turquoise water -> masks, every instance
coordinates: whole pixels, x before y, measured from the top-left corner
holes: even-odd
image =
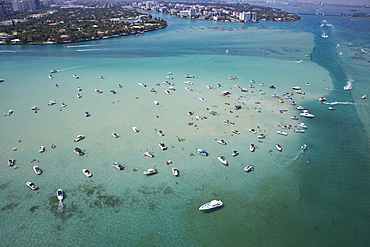
[[[12,109],[14,114],[0,118],[2,155],[0,214],[4,246],[222,246],[366,246],[369,240],[368,143],[368,104],[361,97],[368,89],[368,20],[304,15],[301,22],[244,24],[189,20],[163,16],[170,23],[166,29],[141,35],[76,44],[47,46],[0,46],[1,66],[0,77],[6,80],[0,84],[0,108],[3,114]],[[293,99],[316,115],[313,119],[290,120],[291,116],[300,114],[287,100],[282,104],[270,95],[292,91],[291,86],[301,86],[306,95],[293,94]],[[276,135],[282,123],[294,125],[304,121],[308,127],[304,134],[287,130],[288,136]],[[223,208],[209,213],[199,212],[197,207],[213,199],[221,199],[225,204]],[[317,99],[324,95],[329,103],[337,102],[335,111],[328,111],[328,104],[320,104]],[[65,191],[62,213],[56,197],[58,187]],[[249,132],[252,127],[267,135],[263,142],[257,142],[257,136]],[[210,157],[190,156],[198,148],[207,149]],[[24,184],[30,180],[40,187],[38,192],[31,191]],[[158,174],[146,176],[141,173],[149,168],[158,168]],[[217,155],[225,155],[230,166],[223,166],[217,159]],[[37,175],[31,170],[34,163],[43,168],[43,174]],[[16,159],[17,170],[6,166],[8,158]],[[125,164],[125,170],[119,171],[110,166],[114,162]],[[167,96],[165,80],[177,89]],[[73,153],[75,146],[85,150],[86,154],[80,157]],[[75,144],[72,139],[83,133],[87,138]],[[250,174],[242,170],[249,163],[256,167]],[[86,178],[82,172],[85,167],[93,173],[93,178]],[[164,141],[169,150],[161,151],[156,143]],[[179,168],[180,176],[175,178],[171,173],[171,167]],[[141,154],[151,150],[156,157],[150,159]],[[248,149],[252,142],[259,147],[252,154]],[[57,69],[53,79],[48,78],[50,69]],[[223,139],[229,143],[224,147],[214,140]],[[300,148],[304,143],[308,146],[306,152],[300,154]],[[227,119],[236,123],[228,127],[222,121]],[[277,142],[284,148],[281,153],[274,148]],[[232,93],[229,97],[220,96],[225,89]],[[37,151],[42,144],[47,149],[43,154]],[[230,154],[236,149],[241,153],[234,158]],[[241,104],[242,110],[233,110],[234,104]],[[329,38],[320,37],[324,27]],[[232,135],[231,129],[239,130],[241,135]],[[241,92],[235,85],[246,88],[249,92]],[[160,129],[166,134],[160,137],[155,131]],[[132,132],[133,125],[139,128],[139,133]],[[121,137],[115,139],[111,135],[114,131]],[[38,105],[37,114],[29,109]],[[56,100],[56,105],[46,105],[51,100]],[[336,7],[322,11],[337,12]],[[254,88],[249,87],[251,80],[255,80]],[[196,77],[187,80],[186,73]],[[320,27],[323,22],[334,25]],[[174,79],[167,79],[170,70]],[[343,90],[350,83],[353,89]],[[87,111],[92,115],[88,118],[83,115]],[[195,116],[208,117],[197,121]],[[218,115],[212,116],[209,111],[216,111]],[[137,83],[145,83],[148,87],[141,87]],[[193,116],[186,115],[190,111],[195,111]],[[36,239],[35,230],[41,233]],[[234,75],[240,79],[229,80]],[[94,89],[104,91],[99,95]],[[149,92],[153,87],[158,93]],[[186,139],[179,143],[178,137]],[[184,84],[189,80],[194,84]]]

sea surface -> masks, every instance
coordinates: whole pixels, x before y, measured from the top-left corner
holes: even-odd
[[[0,99],[0,148],[0,221],[2,246],[368,246],[370,239],[370,176],[369,147],[370,113],[368,101],[363,95],[370,95],[370,18],[350,18],[321,15],[348,13],[346,8],[313,5],[307,6],[270,5],[294,13],[318,13],[318,15],[302,15],[302,20],[295,22],[228,23],[177,18],[157,13],[152,14],[168,21],[168,28],[138,35],[82,43],[58,45],[0,46]],[[200,212],[198,207],[214,199],[222,200],[225,206],[210,212]],[[297,105],[307,108],[314,118],[301,118]],[[302,121],[308,126],[304,133],[294,132]],[[196,148],[208,150],[208,158],[195,154]],[[60,187],[65,194],[62,202],[57,201],[56,192]],[[126,168],[120,171],[110,166],[114,162],[121,162]],[[230,163],[226,167],[216,159],[223,154]],[[25,185],[28,180],[40,187],[34,192]],[[142,175],[149,168],[157,169],[158,173],[150,176]],[[35,164],[44,171],[36,176],[32,168]],[[254,171],[247,173],[242,170],[249,164],[254,165]],[[171,167],[175,167],[181,172],[178,177],[172,176]],[[86,153],[79,157],[73,151],[76,146]],[[89,169],[93,175],[90,179],[82,173],[82,169]],[[169,149],[162,151],[157,145],[163,141]],[[16,160],[14,167],[6,166],[9,158]],[[72,141],[82,133],[86,138],[78,142]],[[154,158],[143,156],[146,151],[154,152]],[[304,94],[297,94],[293,88],[300,86]],[[250,143],[258,146],[254,152],[249,151]],[[287,136],[276,134],[278,130],[288,132]],[[40,146],[47,147],[44,153],[37,152]],[[369,15],[370,9],[356,9]],[[277,151],[275,144],[282,145],[282,152]],[[226,140],[227,145],[221,145],[216,140]],[[326,101],[319,103],[319,97],[325,97]],[[165,135],[160,137],[157,130],[162,130]],[[305,151],[300,150],[303,144],[308,145]],[[257,134],[250,133],[250,129],[257,129]],[[257,139],[262,132],[266,139]],[[240,135],[233,134],[231,130],[238,130]],[[166,94],[170,86],[176,89]],[[234,150],[239,152],[238,156],[231,155]],[[224,90],[231,94],[222,97]],[[111,137],[116,132],[120,138]],[[138,127],[136,134],[131,127]],[[275,95],[284,100],[279,102]]]

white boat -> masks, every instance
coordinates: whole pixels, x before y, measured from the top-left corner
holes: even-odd
[[[313,118],[314,116],[314,115],[307,112],[304,112],[300,113],[300,116],[308,118]]]
[[[8,159],[8,166],[13,166],[15,162],[15,160],[13,159]]]
[[[298,110],[302,110],[306,109],[302,106],[299,106],[295,108]]]
[[[360,98],[365,99],[367,98],[367,95],[364,95]]]
[[[123,170],[124,168],[121,163],[116,162],[112,164],[113,167],[119,170]]]
[[[77,94],[77,98],[81,98],[83,96],[81,94]]]
[[[171,95],[171,92],[167,90],[165,90],[165,94]]]
[[[333,106],[329,106],[328,109],[330,110],[334,110],[336,108]]]
[[[324,97],[320,97],[319,100],[321,102],[326,101],[326,98]]]
[[[223,145],[227,145],[227,144],[222,138],[221,140],[217,140],[218,143]]]
[[[179,172],[177,168],[173,167],[172,169],[172,173],[174,176],[178,176],[179,174]]]
[[[297,120],[300,119],[296,116],[292,116],[291,119],[293,120]]]
[[[142,83],[139,83],[137,84],[143,87],[146,87],[146,84]]]
[[[33,190],[37,190],[39,188],[32,182],[26,182],[26,184],[29,188]]]
[[[73,76],[75,79],[79,79],[79,76],[78,76],[74,74]]]
[[[158,132],[157,132],[160,136],[164,136],[164,134],[162,130],[158,130]]]
[[[78,87],[77,88],[78,91],[82,91],[82,88]]]
[[[49,71],[51,72],[49,73],[57,73],[58,71],[54,69]]]
[[[154,174],[157,173],[157,169],[155,169],[151,168],[143,172],[143,174],[148,175]]]
[[[173,73],[171,72],[166,73],[169,75],[173,75]]]
[[[249,133],[250,132],[254,134],[256,134],[258,132],[254,129],[249,129]]]
[[[294,131],[298,133],[303,133],[306,131],[304,130],[299,128],[294,130]]]
[[[162,142],[158,143],[158,145],[162,150],[166,150],[167,149],[166,145]]]
[[[77,155],[81,156],[85,153],[79,148],[77,146],[74,150],[74,153],[79,154]]]
[[[254,166],[253,165],[249,165],[245,167],[244,170],[245,172],[249,172],[254,170]]]
[[[206,150],[200,149],[198,149],[197,148],[196,153],[203,156],[208,156],[208,152]]]
[[[233,133],[237,135],[239,135],[241,133],[237,130],[232,130],[232,134]]]
[[[33,168],[34,172],[38,175],[40,175],[42,172],[41,168],[37,166],[33,166]]]
[[[292,87],[293,90],[301,90],[301,87],[297,86]]]
[[[255,151],[256,146],[254,144],[250,144],[250,151],[253,152]]]
[[[282,151],[282,148],[280,144],[276,144],[275,146],[278,151]]]
[[[307,147],[307,145],[305,144],[301,146],[301,150],[304,151]]]
[[[185,78],[195,78],[195,76],[187,74],[186,76],[185,74]]]
[[[52,101],[49,101],[48,105],[50,106],[56,104],[56,101],[54,100],[50,100]]]
[[[85,138],[85,136],[83,135],[78,135],[74,140],[74,142],[77,142]]]
[[[210,210],[223,206],[223,202],[220,200],[213,200],[209,202],[204,204],[200,207],[199,208],[200,211],[205,211]]]
[[[228,163],[225,157],[223,156],[218,156],[217,158],[222,164],[227,165],[228,165]]]
[[[158,101],[154,101],[155,106],[156,105],[159,105],[159,102]]]
[[[240,153],[236,150],[235,150],[232,152],[232,156],[236,156]]]
[[[151,153],[153,152],[146,152],[142,155],[147,156],[151,158],[152,158],[155,156]]]
[[[200,98],[198,99],[205,102],[206,100],[202,97]]]
[[[44,146],[40,146],[38,150],[38,152],[42,153],[43,152],[45,151],[45,147]]]
[[[36,106],[34,106],[30,108],[32,109],[30,110],[35,110],[35,111],[40,109]],[[14,111],[10,110],[8,111],[8,115],[12,113]]]
[[[85,112],[85,117],[90,117],[92,115],[88,112]]]
[[[136,127],[132,127],[132,130],[135,132],[139,132],[138,128]]]
[[[262,133],[256,137],[259,139],[264,139],[266,136]]]
[[[86,175],[84,176],[91,177],[92,175],[92,173],[87,169],[83,169],[82,172]]]
[[[52,79],[53,79],[53,76],[52,75],[48,75],[49,78]]]
[[[62,189],[58,189],[57,192],[57,199],[60,201],[62,201],[64,197],[64,193]]]
[[[284,136],[288,135],[288,133],[283,131],[277,131],[277,133],[281,135],[286,135]]]
[[[171,86],[167,89],[174,91],[176,91],[175,87]]]
[[[307,126],[303,123],[299,123],[298,126],[303,128],[307,128]]]
[[[114,138],[118,138],[119,137],[117,133],[112,133],[112,135]]]

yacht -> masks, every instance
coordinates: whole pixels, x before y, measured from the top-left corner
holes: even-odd
[[[236,156],[240,153],[236,150],[234,150],[232,153],[233,156]]]
[[[232,134],[233,133],[237,135],[239,135],[241,133],[237,130],[232,130]]]
[[[45,147],[44,146],[40,146],[38,150],[40,153],[44,152],[45,151]]]
[[[173,167],[172,169],[172,173],[174,176],[178,176],[179,174],[179,172],[177,168]]]
[[[151,158],[152,158],[155,156],[151,153],[153,152],[146,152],[142,155],[147,156]]]
[[[92,175],[92,173],[87,169],[83,169],[82,172],[86,175],[84,176],[91,177]]]
[[[223,206],[223,202],[220,200],[213,200],[209,202],[204,204],[200,207],[199,208],[200,211],[205,211],[210,210]]]
[[[158,145],[162,150],[166,150],[167,149],[166,145],[162,142],[158,143]]]
[[[157,169],[155,169],[151,168],[143,172],[143,174],[148,175],[154,174],[157,173]]]
[[[77,155],[81,156],[85,153],[79,148],[77,146],[74,150],[74,153],[79,154]]]
[[[217,158],[222,164],[227,165],[228,165],[228,163],[225,157],[223,156],[218,156]]]
[[[119,137],[117,133],[112,133],[112,135],[114,138],[118,138]]]
[[[122,163],[118,163],[116,162],[112,164],[113,167],[119,170],[123,170],[125,168],[120,164]]]
[[[285,135],[285,136],[289,134],[283,131],[277,131],[277,133],[281,135]]]
[[[135,132],[139,132],[138,128],[136,127],[132,127],[132,130]]]
[[[196,153],[203,156],[208,156],[208,152],[205,150],[201,149],[197,149]]]
[[[298,126],[303,128],[307,128],[307,126],[303,123],[299,123]]]
[[[83,135],[78,135],[74,140],[74,142],[77,142],[85,138],[85,136]]]
[[[253,165],[249,165],[245,167],[244,170],[245,172],[249,172],[254,170],[254,166]]]
[[[256,146],[254,144],[250,144],[250,151],[253,152],[255,151]]]
[[[164,134],[162,130],[158,130],[158,132],[157,132],[160,136],[164,136]]]
[[[276,144],[275,146],[278,151],[282,151],[282,148],[280,144]]]
[[[301,87],[297,86],[292,87],[293,90],[301,90]]]
[[[217,142],[223,145],[227,145],[227,144],[222,138],[221,140],[217,140]]]
[[[26,182],[26,184],[29,188],[33,190],[37,190],[39,188],[32,182]]]
[[[58,189],[57,192],[57,199],[60,201],[62,201],[64,197],[64,193],[62,189]]]
[[[313,118],[314,116],[315,115],[308,113],[310,112],[303,112],[299,114],[301,115],[300,116],[308,118]]]
[[[37,166],[33,166],[33,168],[34,172],[38,175],[40,175],[42,172],[41,168]]]
[[[8,159],[8,166],[13,166],[15,162],[15,160],[13,159]]]

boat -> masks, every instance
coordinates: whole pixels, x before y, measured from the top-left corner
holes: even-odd
[[[146,87],[146,84],[142,83],[139,83],[137,84],[143,87]]]
[[[159,102],[158,101],[154,101],[155,106],[156,105],[159,105]]]
[[[81,94],[77,94],[77,98],[81,98],[83,96]]]
[[[81,156],[85,153],[79,148],[77,146],[74,150],[74,153],[79,154],[77,155]]]
[[[74,142],[77,142],[85,138],[85,136],[83,135],[78,135],[74,140]]]
[[[58,71],[54,69],[49,71],[51,72],[49,73],[57,73]]]
[[[84,176],[91,177],[92,175],[92,173],[87,169],[83,169],[82,172],[86,175]]]
[[[201,206],[199,208],[200,211],[206,211],[210,210],[223,206],[223,202],[220,200],[213,200],[209,202],[204,204]]]
[[[232,130],[232,134],[233,133],[237,135],[239,135],[241,133],[237,130]]]
[[[292,87],[293,90],[301,90],[301,87],[297,86]]]
[[[255,151],[256,146],[254,144],[250,144],[250,151],[253,152]]]
[[[259,139],[264,139],[266,136],[262,133],[256,137]]]
[[[74,74],[73,77],[76,79],[80,78],[78,76]]]
[[[203,156],[208,156],[208,152],[206,150],[200,149],[198,149],[197,148],[196,153]]]
[[[232,156],[236,156],[240,153],[236,150],[235,150],[232,152]]]
[[[184,81],[184,84],[192,85],[194,84],[190,81]]]
[[[167,90],[165,90],[165,94],[171,95],[171,92]]]
[[[82,91],[82,88],[78,87],[77,88],[78,91]]]
[[[245,167],[244,170],[245,172],[249,172],[254,170],[254,166],[253,165],[249,165]]]
[[[172,173],[174,176],[178,176],[179,174],[179,172],[177,168],[173,167],[172,168]]]
[[[57,199],[60,201],[62,201],[64,197],[64,193],[62,189],[58,189],[57,192]]]
[[[164,134],[162,130],[158,130],[158,132],[157,132],[160,136],[164,136]]]
[[[30,108],[32,109],[30,110],[35,110],[35,111],[40,109],[36,106],[34,106]],[[14,112],[11,110],[9,110],[8,113],[8,115]]]
[[[0,82],[4,82],[4,79],[0,79]]]
[[[52,101],[49,101],[48,105],[50,106],[56,104],[56,101],[54,100],[50,100]]]
[[[173,73],[171,72],[166,73],[169,75],[173,75]]]
[[[198,99],[205,102],[206,100],[202,97],[200,98]]]
[[[147,156],[151,158],[152,158],[155,156],[151,153],[153,152],[146,152],[142,155]]]
[[[307,147],[307,145],[305,144],[301,146],[301,150],[304,151]]]
[[[33,166],[33,168],[34,172],[38,175],[40,175],[42,172],[41,168],[37,166]]]
[[[328,109],[330,110],[334,110],[336,108],[333,106],[329,106]]]
[[[303,128],[307,128],[307,126],[303,123],[299,123],[298,126]]]
[[[288,135],[288,133],[283,131],[277,131],[277,133],[281,135],[286,135],[284,136]]]
[[[112,133],[112,135],[114,138],[118,138],[119,137],[117,133]]]
[[[45,151],[45,147],[44,146],[40,146],[38,151],[41,153]]]
[[[90,117],[92,115],[88,112],[85,112],[85,117]]]
[[[303,112],[299,114],[301,115],[300,116],[308,118],[313,118],[314,116],[315,115],[308,113],[310,112]]]
[[[292,116],[291,119],[293,120],[297,120],[300,119],[296,116]]]
[[[158,143],[158,145],[162,150],[166,150],[167,149],[166,145],[162,142]]]
[[[222,138],[221,140],[217,140],[218,143],[223,145],[227,145],[227,144]]]
[[[185,75],[185,78],[195,78],[195,76],[191,75],[187,75],[189,74]]]
[[[13,166],[15,162],[15,160],[13,159],[8,159],[8,166]]]
[[[228,165],[228,163],[225,157],[223,156],[218,156],[217,158],[222,164],[227,165]]]
[[[250,132],[254,134],[256,134],[258,132],[254,129],[249,129],[249,133]]]
[[[124,168],[121,163],[115,162],[112,164],[113,167],[119,170],[123,170]]]
[[[61,103],[62,108],[63,107],[66,107],[66,104],[65,103]]]
[[[295,132],[300,133],[304,133],[305,131],[305,130],[298,128],[294,130]]]
[[[282,151],[282,148],[280,144],[276,144],[275,146],[278,151]]]
[[[364,95],[360,98],[365,99],[367,98],[367,95]]]
[[[298,110],[302,110],[306,109],[302,106],[299,106],[295,108]]]
[[[139,132],[138,128],[136,127],[132,127],[132,130],[135,132]]]
[[[173,91],[177,90],[172,86],[171,85],[168,89]]]
[[[326,98],[324,97],[320,97],[319,100],[321,102],[326,101]]]
[[[26,184],[29,188],[33,190],[37,190],[39,188],[32,182],[26,182]]]
[[[49,78],[52,79],[53,79],[53,76],[52,75],[48,75]]]
[[[157,169],[155,169],[151,168],[143,172],[143,174],[148,175],[154,174],[157,173]]]

